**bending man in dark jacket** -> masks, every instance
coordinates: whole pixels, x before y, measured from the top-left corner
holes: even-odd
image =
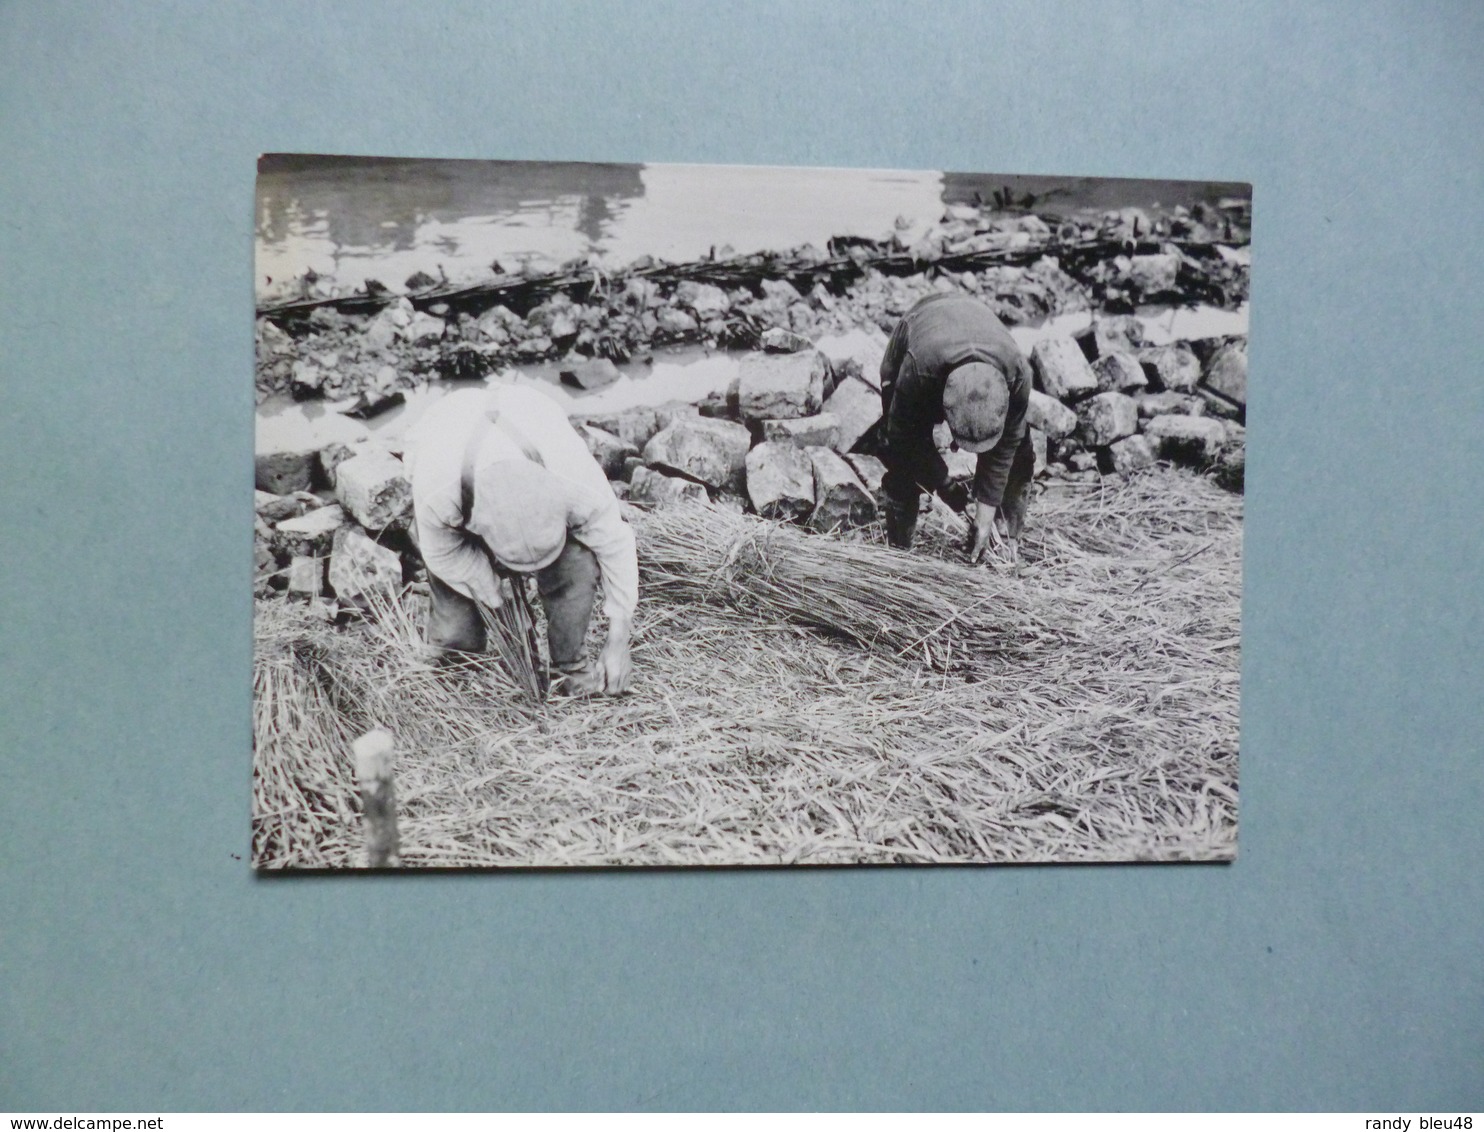
[[[1035,462],[1025,419],[1031,385],[1030,365],[1000,320],[987,306],[966,294],[949,292],[924,297],[905,315],[892,334],[880,369],[885,441],[883,488],[888,539],[894,547],[911,547],[922,491],[936,492],[947,483],[947,467],[933,440],[935,424],[946,421],[958,447],[979,456],[973,489],[973,519],[968,550],[971,561],[981,561],[990,542],[1001,543],[995,522],[997,512],[1006,520],[1007,556],[1014,561]]]

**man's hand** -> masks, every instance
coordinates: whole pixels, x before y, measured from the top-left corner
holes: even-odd
[[[628,691],[632,680],[632,666],[628,625],[610,624],[609,632],[595,667],[602,691],[608,695],[618,695]]]
[[[992,543],[997,549],[1005,545],[995,524],[997,508],[975,501],[973,508],[973,512],[967,548],[968,559],[972,564],[984,561],[988,548]],[[1012,540],[1011,548],[1012,561],[1014,552]]]

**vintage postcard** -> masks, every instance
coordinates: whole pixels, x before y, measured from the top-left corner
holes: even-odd
[[[1251,198],[1248,184],[881,170],[510,162],[264,155],[257,179],[253,865],[259,869],[795,865],[1229,860],[1237,847],[1241,569]]]

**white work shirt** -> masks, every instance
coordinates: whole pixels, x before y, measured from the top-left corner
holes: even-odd
[[[475,486],[470,528],[481,527],[480,505],[499,484],[479,475],[479,470],[504,460],[527,460],[524,444],[534,449],[562,492],[569,536],[593,552],[599,564],[604,592],[604,610],[609,619],[631,624],[637,601],[638,577],[635,541],[606,477],[558,403],[537,390],[513,384],[451,393],[432,405],[407,433],[405,461],[411,478],[419,548],[429,571],[458,592],[493,609],[501,604],[499,583],[485,546],[467,536],[463,522],[462,477],[467,450],[475,427],[484,429],[474,453]],[[486,414],[493,407],[509,428],[491,425]]]

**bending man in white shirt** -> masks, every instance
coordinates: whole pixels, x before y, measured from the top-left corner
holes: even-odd
[[[550,658],[572,692],[618,694],[627,690],[631,680],[630,635],[637,598],[637,565],[634,537],[604,474],[558,404],[538,391],[514,385],[452,393],[433,405],[408,433],[406,460],[411,476],[418,544],[430,577],[429,644],[450,651],[483,651],[487,639],[479,605],[498,608],[503,602],[498,574],[535,575],[547,620]],[[600,581],[608,624],[607,639],[595,663],[585,663],[583,647]]]

